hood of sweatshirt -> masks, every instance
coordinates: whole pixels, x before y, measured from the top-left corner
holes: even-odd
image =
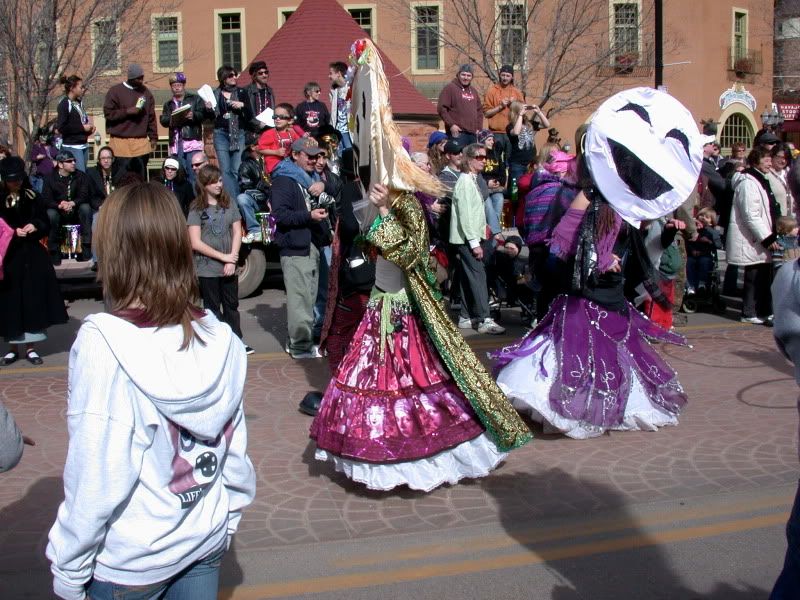
[[[220,433],[241,402],[246,374],[246,356],[243,343],[234,335],[229,327],[219,322],[210,312],[194,324],[195,330],[204,343],[195,340],[186,350],[179,350],[183,340],[183,331],[180,325],[160,328],[137,326],[125,320],[109,314],[97,314],[87,317],[86,321],[95,326],[106,342],[128,378],[156,407],[166,418],[190,432],[199,439],[213,439]]]

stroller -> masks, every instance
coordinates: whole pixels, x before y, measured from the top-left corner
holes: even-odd
[[[722,286],[718,267],[719,263],[716,250],[713,255],[712,267],[706,281],[700,283],[693,293],[687,280],[680,310],[684,313],[693,314],[702,308],[718,314],[724,314],[726,310],[726,304],[722,297]]]
[[[531,276],[528,261],[519,255],[513,257],[505,253],[496,251],[492,253],[491,261],[487,273],[487,281],[489,288],[491,315],[496,321],[500,321],[501,308],[520,308],[521,312],[520,316],[523,324],[533,327],[536,322],[536,302],[537,292],[534,281]],[[516,236],[510,236],[506,242],[511,242],[522,246],[522,241]]]

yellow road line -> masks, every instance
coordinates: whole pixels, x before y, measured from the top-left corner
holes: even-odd
[[[647,515],[620,517],[578,522],[573,524],[538,530],[531,529],[515,532],[513,538],[503,535],[470,539],[457,539],[447,544],[436,544],[424,546],[416,546],[393,552],[350,557],[346,559],[331,561],[332,566],[351,567],[372,565],[394,561],[427,559],[436,556],[452,556],[474,551],[495,550],[515,545],[557,541],[577,536],[584,537],[591,535],[616,532],[644,526],[653,526],[727,516],[772,508],[785,508],[791,506],[795,493],[785,495],[775,496],[720,506],[710,506],[687,510],[678,509]]]
[[[417,565],[413,567],[328,576],[251,586],[242,586],[232,589],[223,590],[223,594],[231,600],[257,600],[295,595],[329,592],[446,577],[529,566],[560,560],[579,558],[593,555],[705,538],[769,527],[784,524],[789,513],[781,513],[706,525],[649,533],[642,532],[618,538],[485,558],[443,563],[432,563]]]

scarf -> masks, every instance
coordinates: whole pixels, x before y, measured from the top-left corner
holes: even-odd
[[[781,214],[780,206],[773,192],[770,184],[765,174],[752,167],[748,167],[744,172],[752,176],[761,186],[767,195],[769,200],[769,207],[772,229],[772,233],[776,233],[776,229],[777,221]]]

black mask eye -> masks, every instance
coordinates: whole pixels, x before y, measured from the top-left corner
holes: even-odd
[[[646,109],[639,105],[632,103],[628,103],[623,107],[617,110],[617,112],[627,111],[631,111],[637,114],[641,119],[647,123],[652,126],[652,122]]]
[[[665,136],[665,138],[671,138],[675,139],[681,143],[686,152],[687,156],[690,156],[689,141],[686,135],[681,131],[677,129],[671,129]]]

